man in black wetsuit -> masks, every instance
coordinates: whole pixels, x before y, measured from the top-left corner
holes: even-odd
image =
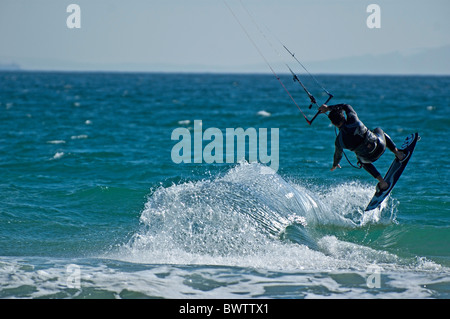
[[[405,158],[405,154],[397,148],[389,136],[383,132],[380,128],[376,128],[372,133],[359,119],[353,108],[347,104],[340,104],[328,106],[324,104],[318,110],[323,113],[330,111],[328,116],[333,125],[339,128],[339,133],[335,142],[335,149],[333,165],[330,171],[334,171],[338,167],[340,168],[339,162],[342,158],[344,148],[353,151],[357,156],[359,165],[360,165],[375,178],[379,181],[377,188],[382,191],[388,188],[389,184],[385,181],[372,163],[376,161],[385,151],[386,147],[395,154],[396,157],[401,161]],[[345,111],[346,118],[343,113]]]

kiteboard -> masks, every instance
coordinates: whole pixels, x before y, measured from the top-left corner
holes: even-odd
[[[402,145],[401,150],[406,153],[406,157],[401,161],[397,158],[393,161],[389,169],[384,178],[384,180],[390,185],[385,191],[380,191],[377,187],[377,190],[367,207],[364,211],[369,211],[374,209],[378,207],[390,193],[403,172],[405,168],[411,157],[417,142],[420,138],[418,133],[413,133],[406,137]]]

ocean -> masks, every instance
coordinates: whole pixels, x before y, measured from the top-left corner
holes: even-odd
[[[340,169],[330,172],[333,160],[335,132],[326,116],[320,114],[310,126],[273,75],[259,74],[209,74],[30,72],[0,72],[0,298],[151,298],[184,299],[420,298],[445,299],[450,297],[450,162],[447,141],[450,131],[450,76],[393,76],[321,75],[316,77],[334,96],[329,104],[346,103],[351,104],[369,129],[381,127],[399,147],[406,136],[417,131],[421,138],[400,180],[380,209],[364,212],[378,182],[363,170],[355,169],[343,157]],[[248,137],[245,159],[239,158],[237,146],[227,154],[226,130],[239,128],[257,133],[259,145],[251,145]],[[308,109],[309,99],[301,88],[290,76],[282,75],[281,79],[308,117],[313,117],[317,108]],[[374,165],[384,175],[395,156],[387,151]],[[327,96],[306,76],[305,82],[320,104]],[[260,153],[256,161],[251,159],[252,150],[266,144],[271,161],[264,161]],[[216,132],[214,153],[208,147],[213,139],[206,132]],[[357,163],[354,154],[346,150],[349,162]],[[202,130],[195,136],[196,126]]]

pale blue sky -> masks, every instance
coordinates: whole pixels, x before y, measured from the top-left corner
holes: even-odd
[[[264,67],[263,61],[227,8],[222,0],[34,0],[0,0],[0,62],[17,62],[28,68],[69,69],[131,69],[142,66],[147,72],[153,68],[184,71],[207,70],[212,71],[229,69],[234,71],[240,67],[259,64]],[[442,0],[241,0],[268,34],[275,34],[304,61],[322,61],[369,54],[382,54],[396,52],[407,54],[450,45],[450,0]],[[226,0],[230,5],[272,61],[276,60],[273,51],[266,47],[238,0]],[[66,25],[66,6],[76,2],[81,8],[81,29],[68,29]],[[381,8],[381,29],[370,29],[365,25],[368,14],[365,7],[376,2]]]

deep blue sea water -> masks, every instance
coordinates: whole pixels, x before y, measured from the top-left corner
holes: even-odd
[[[333,157],[335,133],[327,118],[321,114],[310,127],[273,75],[5,72],[0,74],[0,298],[136,298],[140,297],[193,298],[450,298],[450,164],[448,142],[450,131],[450,77],[426,76],[319,76],[318,80],[336,97],[329,103],[347,103],[352,105],[368,128],[381,127],[400,146],[406,135],[418,131],[421,139],[404,173],[388,199],[378,211],[363,212],[375,190],[376,181],[364,171],[352,168],[344,158],[341,169],[330,172]],[[267,175],[267,164],[236,160],[232,163],[194,163],[194,120],[202,120],[202,131],[215,127],[225,134],[227,128],[277,128],[279,132],[278,149],[279,168]],[[192,133],[192,163],[174,163],[171,153],[177,141],[170,138],[177,127]],[[314,115],[315,108],[308,110],[309,101],[300,87],[287,76],[282,76],[283,81],[308,116]],[[375,164],[384,175],[394,157],[388,150]],[[315,83],[305,82],[319,101],[327,100]],[[347,151],[350,162],[355,163],[355,156]],[[200,147],[205,147],[210,141],[206,139]]]

